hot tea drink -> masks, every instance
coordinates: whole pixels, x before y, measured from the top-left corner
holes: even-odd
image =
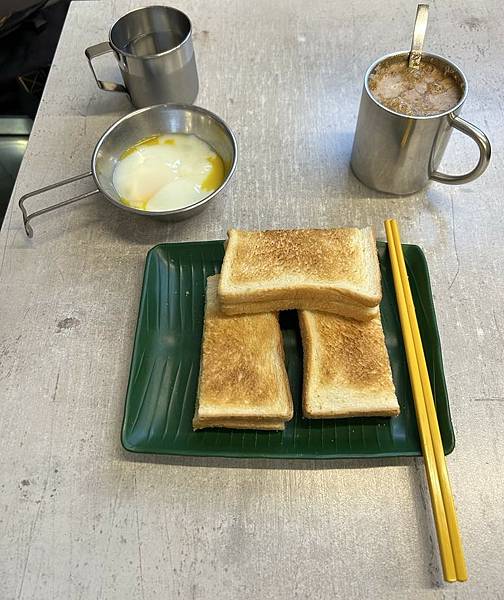
[[[409,67],[407,57],[403,56],[397,56],[385,60],[378,65],[371,74],[368,81],[369,89],[376,100],[385,107],[403,115],[414,116],[429,116],[443,113],[454,107],[463,96],[463,88],[459,76],[447,65],[430,57],[425,57],[420,63],[419,68],[414,69]]]

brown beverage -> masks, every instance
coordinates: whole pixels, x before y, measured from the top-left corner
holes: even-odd
[[[369,77],[369,89],[377,101],[384,106],[400,114],[415,116],[427,116],[443,113],[454,107],[462,97],[463,93],[462,84],[457,74],[446,65],[439,61],[430,57],[423,58],[418,69],[413,69],[408,67],[407,57],[393,57],[380,63]]]

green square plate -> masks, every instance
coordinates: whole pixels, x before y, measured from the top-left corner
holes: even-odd
[[[205,284],[207,276],[220,272],[224,251],[222,241],[160,244],[148,251],[122,429],[122,443],[127,450],[135,452],[203,456],[306,458],[418,456],[421,451],[387,248],[386,243],[378,242],[383,287],[382,318],[401,414],[394,418],[359,418],[327,420],[306,420],[301,415],[302,366],[302,348],[295,310],[281,313],[280,320],[283,332],[287,366],[293,396],[295,415],[283,432],[215,429],[193,431],[191,425],[195,404],[203,323]],[[453,451],[454,441],[442,364],[441,351],[425,258],[420,247],[404,244],[404,251],[433,390],[445,453]]]

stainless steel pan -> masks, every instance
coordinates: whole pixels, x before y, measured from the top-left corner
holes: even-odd
[[[198,213],[225,187],[235,171],[237,160],[237,143],[232,131],[219,117],[205,109],[190,105],[163,104],[137,110],[121,118],[102,135],[93,152],[90,171],[28,193],[19,200],[19,205],[22,212],[25,230],[28,237],[33,237],[33,231],[30,222],[35,217],[94,195],[101,193],[113,204],[123,210],[145,216],[170,221],[182,220]],[[166,133],[177,133],[194,134],[210,145],[220,156],[224,162],[225,177],[221,186],[200,201],[185,207],[163,212],[151,212],[133,208],[122,203],[114,187],[112,178],[115,165],[124,151],[142,139],[154,135]],[[28,214],[24,204],[27,199],[87,177],[93,177],[97,189],[71,198]]]

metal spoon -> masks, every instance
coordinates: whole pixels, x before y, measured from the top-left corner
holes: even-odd
[[[409,68],[418,69],[421,61],[423,45],[427,26],[428,18],[429,5],[425,4],[418,4],[417,9],[410,52],[408,62]]]

